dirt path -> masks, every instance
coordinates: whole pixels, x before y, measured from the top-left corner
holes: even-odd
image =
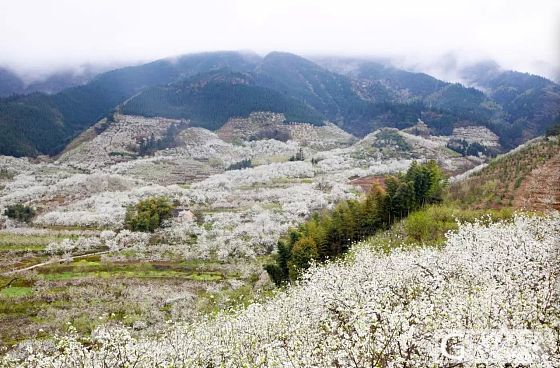
[[[91,253],[75,256],[69,258],[52,260],[40,263],[30,266],[23,268],[0,273],[0,275],[4,276],[27,271],[31,270],[47,265],[51,264],[60,263],[70,260],[72,261],[77,259],[84,258],[92,256],[100,255],[109,253],[109,251],[103,251]]]
[[[560,210],[560,154],[558,154],[547,161],[542,165],[531,172],[526,180],[523,181],[515,196],[514,206],[520,208],[538,210],[542,210],[553,209]]]

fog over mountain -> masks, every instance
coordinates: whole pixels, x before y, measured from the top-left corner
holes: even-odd
[[[350,367],[560,367],[560,11],[558,0],[0,0],[0,368],[208,367],[285,368]]]
[[[425,71],[447,81],[460,78],[455,71],[462,66],[484,60],[494,60],[503,68],[558,78],[560,3],[554,0],[520,1],[447,1],[431,0],[419,2],[402,0],[383,2],[352,0],[342,2],[329,0],[318,3],[310,0],[297,1],[213,0],[205,2],[166,0],[156,2],[146,0],[100,1],[86,0],[78,2],[66,0],[23,0],[15,2],[3,1],[0,6],[0,65],[14,71],[29,82],[44,79],[46,74],[63,69],[75,69],[84,64],[134,64],[169,56],[201,51],[251,49],[262,55],[277,49],[307,56],[326,55],[365,57],[388,57],[401,68]]]

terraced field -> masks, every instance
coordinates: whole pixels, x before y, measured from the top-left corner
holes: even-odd
[[[12,235],[9,240],[17,242],[17,246],[1,246],[0,251],[3,267],[0,277],[0,342],[2,346],[10,346],[31,337],[47,337],[65,330],[70,323],[81,333],[90,334],[97,325],[108,323],[120,323],[140,329],[154,328],[169,319],[190,318],[198,314],[225,308],[251,296],[252,288],[259,278],[261,271],[257,262],[252,266],[246,262],[242,264],[193,260],[169,260],[163,261],[112,259],[102,255],[85,256],[70,260],[47,264],[25,272],[9,272],[14,269],[47,262],[51,257],[45,254],[45,242],[53,239],[27,236],[16,237]],[[5,261],[12,258],[17,259],[6,272]],[[234,302],[227,299],[230,294],[237,294]],[[33,240],[33,244],[25,245],[25,240]]]
[[[271,286],[264,268],[280,237],[291,227],[300,224],[313,212],[333,208],[340,200],[363,197],[371,178],[406,170],[413,159],[436,159],[450,172],[465,170],[484,161],[484,157],[463,157],[446,148],[446,137],[417,136],[393,129],[380,130],[359,140],[334,125],[283,124],[283,116],[259,112],[245,119],[234,119],[218,132],[190,127],[187,122],[119,115],[110,123],[104,120],[73,142],[65,152],[53,160],[31,160],[23,158],[0,157],[0,346],[16,349],[32,339],[44,340],[73,326],[80,334],[87,335],[101,325],[120,324],[149,333],[165,326],[168,321],[192,320],[202,315],[233,307],[269,293]],[[172,216],[151,234],[125,229],[125,216],[128,207],[153,197],[165,197],[174,207]],[[4,216],[5,208],[18,205],[32,208],[37,214],[27,222]],[[181,125],[174,140],[163,148],[161,142],[168,134],[170,127]],[[241,161],[250,162],[250,167],[237,170],[227,168]]]

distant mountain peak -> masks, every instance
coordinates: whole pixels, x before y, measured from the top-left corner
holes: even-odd
[[[219,51],[179,56],[113,70],[99,75],[87,83],[50,95],[40,93],[0,100],[0,154],[25,155],[56,154],[74,137],[116,109],[122,109],[129,114],[185,119],[210,129],[217,129],[231,117],[245,117],[254,112],[268,111],[285,115],[286,120],[319,124],[327,120],[357,136],[365,136],[374,129],[386,127],[402,129],[412,126],[421,118],[436,135],[449,135],[456,126],[482,125],[497,134],[503,147],[509,148],[544,132],[560,111],[560,86],[544,78],[528,74],[502,70],[493,62],[478,63],[463,72],[477,89],[443,81],[424,73],[407,71],[377,60],[332,57],[315,62],[292,53],[272,52],[263,57],[247,52]],[[0,69],[0,88],[19,82],[9,72]]]

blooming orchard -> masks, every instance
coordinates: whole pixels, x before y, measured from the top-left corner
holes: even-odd
[[[403,171],[410,165],[410,158],[378,143],[375,133],[359,141],[332,124],[320,127],[303,124],[279,125],[289,132],[292,139],[283,142],[272,139],[242,140],[231,143],[219,137],[228,135],[223,132],[216,133],[200,128],[186,127],[179,133],[174,147],[155,151],[152,156],[139,156],[138,142],[149,137],[161,138],[169,127],[179,121],[115,115],[116,120],[102,131],[67,150],[55,163],[33,162],[27,159],[0,158],[0,167],[6,174],[0,180],[0,214],[7,206],[21,204],[35,208],[37,213],[32,225],[36,227],[86,227],[93,230],[111,229],[118,232],[123,226],[126,208],[149,196],[165,196],[182,208],[203,213],[204,223],[185,224],[181,218],[174,218],[162,232],[164,245],[174,253],[192,257],[217,257],[221,258],[262,255],[271,250],[282,232],[304,220],[312,211],[332,207],[338,200],[358,197],[360,189],[349,184],[349,178]],[[254,167],[238,170],[223,171],[229,165],[249,158]],[[421,143],[431,148],[433,156],[445,157],[436,144],[422,138]],[[0,226],[13,228],[28,226],[0,217]],[[283,120],[274,115],[258,114],[248,119],[270,119],[275,124]],[[287,161],[303,148],[304,161]],[[69,240],[59,247],[82,249]],[[245,133],[242,118],[239,132]],[[152,257],[160,251],[154,246]],[[259,129],[259,123],[250,128]]]
[[[547,217],[516,216],[510,223],[481,224],[462,224],[457,232],[448,234],[446,245],[441,249],[398,250],[388,255],[379,253],[364,243],[357,245],[349,259],[310,269],[301,281],[264,302],[252,304],[246,308],[193,322],[172,324],[155,336],[138,335],[123,327],[102,327],[94,332],[90,341],[82,341],[72,334],[59,338],[57,349],[48,351],[34,350],[23,361],[5,356],[4,366],[55,367],[107,366],[170,367],[246,366],[251,367],[326,367],[333,366],[356,367],[419,367],[460,364],[450,347],[441,348],[442,337],[447,330],[506,331],[533,330],[540,338],[537,344],[523,356],[516,354],[519,344],[512,347],[505,359],[514,366],[524,362],[536,367],[558,367],[560,356],[557,349],[560,326],[560,264],[558,260],[560,249],[560,214],[554,214]],[[480,342],[468,348],[479,354],[471,361],[464,362],[466,367],[478,363],[491,364],[497,358],[493,346]]]
[[[89,313],[104,318],[101,310],[130,307],[144,319],[133,330],[111,324],[95,330],[90,339],[73,332],[59,339],[58,348],[30,341],[0,360],[0,366],[61,367],[154,366],[259,366],[263,367],[386,366],[429,366],[440,331],[448,329],[525,328],[556,332],[558,328],[557,262],[558,216],[543,218],[518,217],[513,224],[464,225],[458,233],[451,235],[444,250],[399,251],[389,255],[379,254],[365,243],[355,247],[350,259],[310,269],[301,282],[261,303],[254,303],[247,308],[192,321],[199,292],[236,291],[241,295],[258,284],[266,284],[266,275],[254,257],[269,254],[289,227],[303,223],[313,211],[333,208],[339,200],[360,198],[363,189],[350,184],[353,178],[405,171],[413,159],[435,159],[451,172],[478,164],[477,158],[457,157],[446,148],[446,137],[424,137],[385,128],[358,140],[331,123],[320,127],[303,124],[282,124],[283,118],[277,114],[252,114],[248,119],[234,119],[217,132],[188,126],[188,122],[117,115],[110,124],[102,121],[73,142],[57,160],[0,157],[0,236],[7,253],[2,264],[8,271],[52,256],[70,261],[72,256],[101,251],[99,263],[87,261],[79,268],[95,270],[111,263],[123,269],[136,262],[149,269],[152,260],[168,264],[181,263],[180,272],[199,281],[171,280],[172,285],[154,280],[88,278],[55,285],[66,294],[69,287],[80,302],[71,309],[45,307],[36,320],[69,321]],[[126,208],[150,197],[166,197],[176,210],[153,234],[124,230]],[[16,205],[31,207],[37,214],[29,224],[4,216],[5,208]],[[44,276],[39,271],[30,298],[53,298]],[[169,317],[176,321],[186,317],[190,322],[169,323],[163,332],[155,333]],[[115,285],[115,289],[98,293],[97,287]],[[210,266],[208,275],[189,272],[191,266],[199,272]],[[230,165],[242,162],[246,168],[234,170]],[[34,335],[33,328],[26,326],[26,337]],[[96,302],[80,310],[93,298]],[[61,266],[73,268],[78,262]]]

